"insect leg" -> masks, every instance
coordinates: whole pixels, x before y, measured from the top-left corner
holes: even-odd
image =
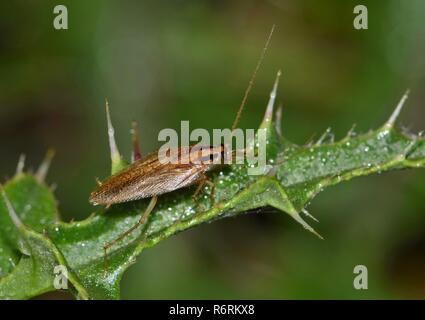
[[[203,174],[194,193],[192,196],[192,199],[195,203],[198,197],[200,192],[201,192],[202,188],[205,184],[207,180],[207,177],[204,175]]]
[[[202,176],[200,179],[200,181],[192,197],[193,201],[196,203],[200,192],[201,192],[203,186],[206,184],[211,188],[210,195],[210,200],[213,204],[214,203],[215,191],[215,186],[213,182],[209,180],[207,176],[203,175]]]
[[[117,238],[111,242],[106,244],[103,248],[104,250],[104,257],[105,271],[107,268],[107,253],[108,249],[118,242],[125,238],[146,221],[156,204],[158,198],[159,197],[155,196],[151,198],[151,199],[148,206],[141,217],[137,222],[137,223],[123,233]]]
[[[205,182],[210,188],[211,189],[210,193],[210,197],[212,201],[213,202],[214,202],[215,196],[215,185],[212,181],[207,178]]]

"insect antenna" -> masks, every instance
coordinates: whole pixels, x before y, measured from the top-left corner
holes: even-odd
[[[246,89],[242,100],[234,121],[232,125],[232,133],[236,128],[237,126],[242,112],[247,100],[249,94],[255,81],[256,75],[260,67],[265,55],[272,37],[275,27],[275,25],[273,25],[266,41],[266,42],[256,66],[250,80]]]

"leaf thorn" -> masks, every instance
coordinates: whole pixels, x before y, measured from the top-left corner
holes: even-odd
[[[386,128],[392,128],[395,123],[397,119],[401,112],[406,100],[407,100],[410,91],[408,88],[400,100],[392,114],[388,120],[385,125]]]
[[[355,130],[355,129],[357,125],[358,124],[354,123],[347,133],[346,137],[349,138],[350,138],[356,135]]]
[[[319,220],[312,215],[311,215],[304,207],[301,211],[308,217],[315,221],[315,222],[319,222]]]
[[[17,228],[21,228],[23,225],[22,221],[20,219],[16,213],[5,191],[4,187],[0,184],[0,187],[3,199],[6,205],[8,213],[12,221]]]
[[[41,183],[44,182],[46,176],[50,167],[52,159],[53,159],[55,152],[53,149],[49,149],[46,154],[46,155],[44,159],[40,165],[35,175],[36,179]]]
[[[271,121],[273,116],[273,113],[274,105],[277,93],[277,89],[279,81],[279,79],[281,75],[281,71],[280,69],[277,73],[276,78],[274,83],[273,88],[270,94],[270,97],[268,102],[263,120],[263,125],[261,126],[264,126],[264,124]]]
[[[320,146],[329,136],[332,144],[334,141],[334,136],[332,132],[331,131],[331,127],[328,127],[324,133],[323,133],[315,144],[316,146]]]
[[[112,167],[116,163],[120,162],[121,158],[115,139],[115,133],[114,128],[112,124],[110,113],[109,104],[107,99],[105,99],[105,104],[107,120],[108,132],[110,151],[111,155]]]
[[[16,170],[16,175],[18,175],[22,174],[25,166],[26,155],[22,153],[19,158]]]
[[[305,221],[298,213],[296,214],[292,214],[291,216],[307,230],[309,231],[318,237],[319,239],[324,240],[324,238],[317,232],[306,222]]]

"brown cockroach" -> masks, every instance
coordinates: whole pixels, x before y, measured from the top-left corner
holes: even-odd
[[[137,223],[117,238],[104,246],[105,257],[108,249],[114,244],[124,238],[145,222],[149,215],[155,207],[158,197],[163,194],[186,187],[198,184],[193,197],[194,201],[204,185],[207,184],[211,187],[211,196],[214,197],[214,184],[206,177],[206,172],[211,170],[217,166],[216,162],[203,160],[224,159],[225,149],[223,145],[204,148],[200,151],[192,152],[193,145],[188,147],[191,155],[191,160],[199,160],[187,164],[179,163],[175,164],[171,163],[164,164],[159,161],[157,152],[141,158],[137,143],[134,139],[133,142],[133,163],[121,171],[101,182],[98,181],[98,186],[91,194],[89,200],[93,205],[106,205],[107,208],[113,204],[137,200],[147,198],[151,198],[150,203]],[[274,28],[274,25],[270,32],[265,45],[250,80],[232,126],[232,132],[236,129],[240,116],[254,81],[257,72],[260,66],[272,36]],[[182,152],[182,148],[178,148],[177,153],[180,159]],[[110,123],[109,109],[107,104],[107,112],[108,122]],[[133,140],[135,135],[133,131]]]

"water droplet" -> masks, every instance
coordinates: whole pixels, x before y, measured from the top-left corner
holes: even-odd
[[[387,130],[379,132],[378,137],[379,140],[383,139],[384,137],[385,139],[386,134],[387,136],[389,132],[390,131]]]

